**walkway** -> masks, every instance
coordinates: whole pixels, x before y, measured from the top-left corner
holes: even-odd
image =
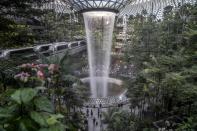
[[[88,131],[103,131],[106,127],[107,126],[103,123],[103,119],[102,112],[107,110],[108,109],[96,108],[84,108],[84,110],[83,110],[86,115],[87,119]]]
[[[107,127],[106,123],[105,125],[103,121],[104,119],[103,112],[107,112],[109,108],[113,108],[115,107],[100,108],[96,107],[96,108],[89,107],[85,107],[84,106],[83,111],[87,118],[87,121],[86,122],[88,127],[86,129],[89,131],[104,131]],[[121,110],[123,110],[130,111],[130,107],[129,109],[130,105],[128,104],[124,105],[123,105],[120,107],[116,106],[116,108],[121,108]]]

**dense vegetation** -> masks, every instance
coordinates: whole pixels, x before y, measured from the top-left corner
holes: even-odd
[[[130,21],[130,25],[134,28],[132,32],[131,41],[127,48],[127,53],[125,53],[125,60],[129,63],[135,65],[135,79],[128,83],[129,90],[128,95],[131,100],[131,109],[138,108],[139,110],[135,120],[138,131],[144,128],[151,128],[154,121],[164,120],[161,124],[165,124],[165,120],[175,115],[176,116],[181,119],[183,123],[172,128],[179,128],[176,130],[186,130],[190,131],[197,129],[196,121],[197,105],[196,101],[197,95],[197,87],[196,78],[197,72],[196,61],[197,57],[196,53],[197,41],[197,28],[196,23],[197,9],[197,5],[186,4],[173,11],[173,7],[169,6],[164,9],[164,17],[162,21],[157,21],[153,15],[148,16],[144,13],[135,17]]]
[[[59,41],[68,41],[76,38],[73,36],[83,35],[84,31],[83,30],[83,24],[79,17],[79,22],[74,22],[77,21],[73,18],[76,18],[74,13],[67,14],[65,13],[61,13],[55,12],[55,9],[43,8],[48,4],[54,0],[24,0],[20,1],[10,0],[1,0],[0,3],[0,49],[17,47],[34,45]]]
[[[185,4],[175,9],[171,6],[167,6],[164,10],[164,15],[163,20],[157,20],[154,14],[148,14],[144,11],[136,16],[129,18],[128,28],[130,37],[130,40],[125,48],[124,61],[129,64],[134,65],[134,79],[129,79],[126,83],[128,90],[127,94],[130,99],[130,111],[123,111],[119,109],[111,109],[106,113],[104,113],[105,121],[108,125],[106,130],[119,131],[151,131],[158,130],[166,131],[170,130],[183,131],[193,131],[197,130],[197,102],[197,82],[196,84],[197,76],[197,69],[196,64],[197,56],[196,52],[197,48],[197,26],[196,22],[197,10],[197,5]]]
[[[33,5],[39,7],[46,1],[42,0],[25,0],[21,1],[7,0],[2,0],[0,3],[0,38],[1,48],[9,47],[27,45],[25,46],[32,44],[34,40],[33,31],[32,33],[31,29],[27,23],[29,20],[29,22],[33,20],[36,16],[37,17],[39,18],[44,12],[45,11],[38,8],[33,8]]]
[[[80,110],[84,102],[89,94],[85,87],[80,80],[73,76],[69,75],[69,61],[68,56],[66,53],[65,56],[61,58],[56,56],[50,60],[47,58],[43,57],[40,63],[32,63],[23,64],[15,70],[13,70],[11,75],[9,75],[5,72],[1,70],[0,83],[0,130],[5,131],[29,131],[33,130],[46,131],[62,131],[69,130],[74,131],[78,129],[84,130],[84,118],[83,114]]]
[[[197,12],[197,5],[185,4],[174,9],[171,5],[164,9],[163,20],[157,20],[155,14],[148,14],[144,11],[136,16],[130,17],[128,24],[130,39],[125,49],[124,62],[128,65],[134,65],[134,75],[133,79],[129,79],[125,84],[128,88],[128,97],[130,100],[129,104],[130,108],[129,111],[115,108],[103,113],[104,122],[107,126],[106,131],[153,131],[157,128],[166,128],[162,130],[172,129],[178,131],[193,131],[197,130],[197,58],[197,26],[196,22]],[[41,59],[40,61],[29,63],[19,60],[4,60],[0,61],[0,131],[77,131],[78,129],[85,130],[85,125],[84,123],[85,117],[81,110],[84,102],[89,94],[85,87],[78,78],[72,76],[73,72],[72,67],[79,68],[79,66],[88,64],[83,61],[78,65],[73,65],[70,60],[73,58],[66,54],[62,58],[55,56],[50,59],[46,58],[39,54]],[[51,42],[69,40],[75,40],[74,35],[84,35],[81,16],[78,23],[72,17],[73,14],[68,15],[64,14],[58,14],[51,10],[42,10],[39,8],[33,8],[32,4],[40,7],[49,1],[43,0],[24,0],[20,1],[12,0],[0,0],[0,48],[32,45],[38,42]],[[35,20],[35,16],[38,20],[38,25],[44,28],[39,32],[33,30],[27,21]],[[27,63],[18,66],[20,62]],[[12,66],[11,70],[7,68]]]

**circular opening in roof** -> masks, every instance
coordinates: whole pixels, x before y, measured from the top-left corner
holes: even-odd
[[[107,16],[111,16],[115,14],[113,12],[105,11],[90,11],[82,13],[89,16],[94,16],[98,17],[101,16],[99,17]]]

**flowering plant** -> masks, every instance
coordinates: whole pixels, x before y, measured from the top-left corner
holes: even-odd
[[[51,78],[49,77],[51,77],[59,72],[59,66],[55,64],[49,64],[51,65],[45,64],[39,64],[31,63],[33,64],[27,63],[27,64],[23,64],[19,66],[20,72],[14,76],[15,79],[20,81],[21,83],[25,84],[29,84],[33,86],[34,86],[38,85],[37,86],[41,84],[42,86],[46,81],[47,80]]]
[[[14,78],[24,82],[27,82],[29,77],[31,76],[27,73],[23,72],[20,73],[14,76]]]

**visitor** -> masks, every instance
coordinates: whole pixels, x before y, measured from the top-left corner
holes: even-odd
[[[169,130],[170,129],[170,125],[171,125],[170,121],[166,120],[165,123],[166,129]]]
[[[91,108],[91,116],[93,116],[93,112]]]
[[[98,117],[99,119],[100,110],[98,107]]]
[[[93,121],[93,125],[95,125],[95,122],[96,120],[94,116]]]
[[[89,115],[89,109],[87,107],[86,114],[88,118]]]
[[[88,120],[86,118],[84,121],[85,126],[86,125],[88,124]]]

